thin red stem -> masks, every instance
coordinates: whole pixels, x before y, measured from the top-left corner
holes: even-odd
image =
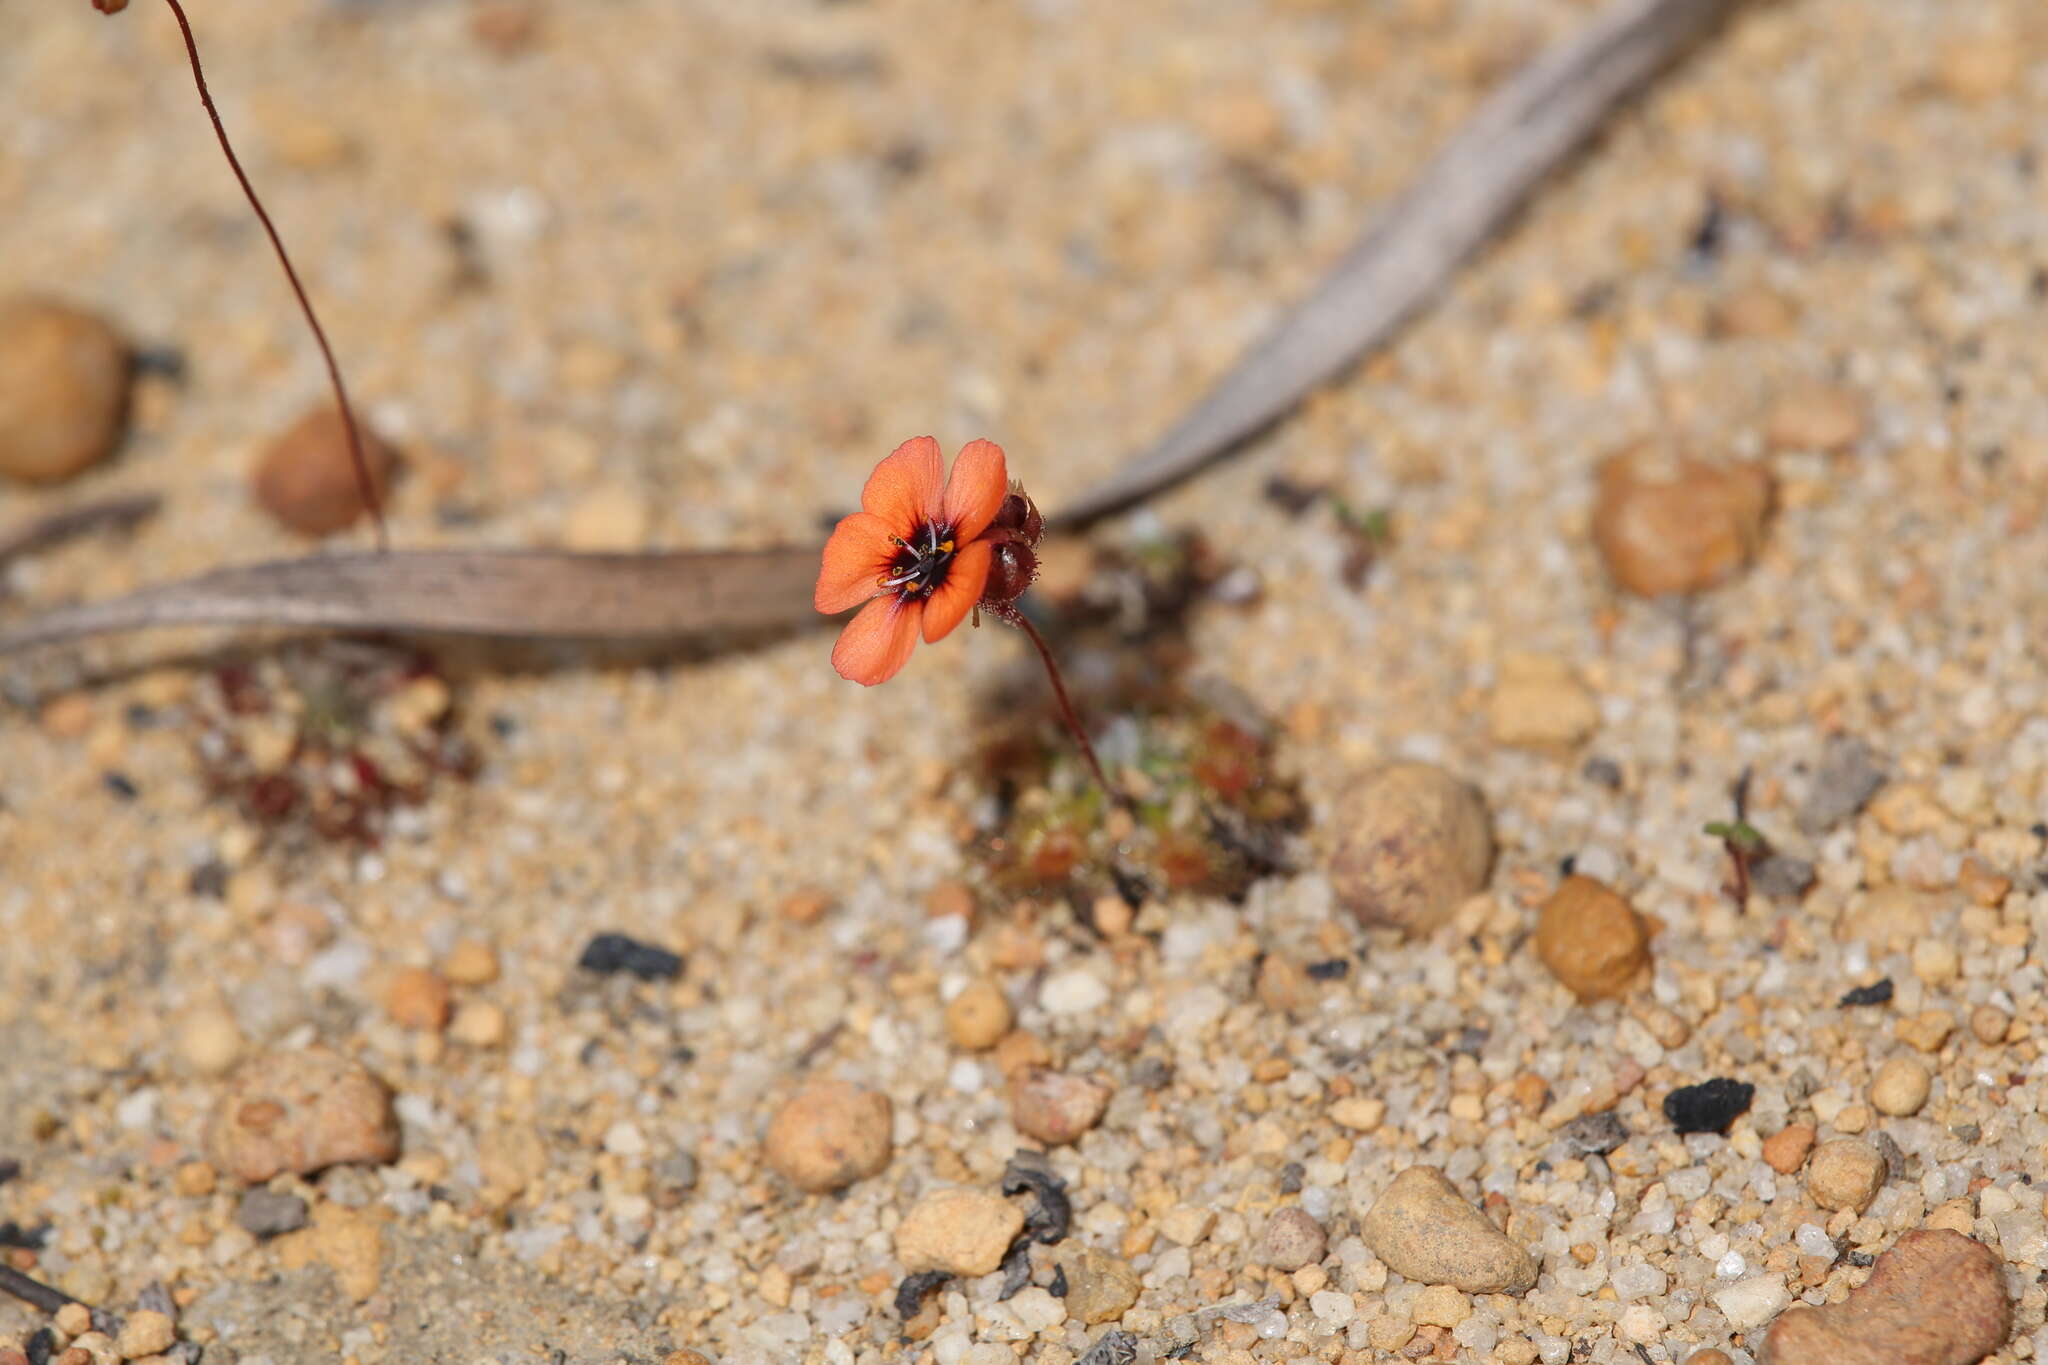
[[[272,221],[234,151],[205,79],[193,31],[179,0],[165,0],[180,29],[199,96],[210,119],[223,154],[266,233],[322,355],[346,433],[352,465],[361,498],[372,517],[378,549],[388,549],[387,532],[376,487],[365,456],[362,441],[338,362],[299,276]]]
[[[1111,784],[1069,698],[1059,669],[1049,647],[1037,630],[1020,611],[1008,612],[1008,619],[1025,633],[1035,646],[1045,666],[1064,722],[1105,795],[1113,803],[1122,804],[1121,794]]]

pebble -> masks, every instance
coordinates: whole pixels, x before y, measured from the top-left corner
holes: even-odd
[[[220,1006],[201,1006],[185,1017],[178,1030],[179,1051],[195,1071],[203,1075],[220,1075],[232,1068],[244,1051],[245,1041],[233,1015]]]
[[[399,1130],[389,1089],[360,1064],[321,1046],[302,1050],[263,1053],[237,1069],[216,1101],[206,1128],[205,1146],[213,1165],[247,1184],[260,1184],[283,1172],[305,1175],[344,1162],[386,1163],[398,1156]]]
[[[1789,333],[1798,321],[1798,313],[1793,303],[1782,294],[1763,285],[1751,285],[1734,290],[1714,308],[1713,321],[1716,330],[1725,337],[1762,337],[1781,336]]]
[[[835,897],[825,888],[814,886],[805,886],[792,891],[781,902],[778,908],[783,918],[794,924],[807,925],[814,923],[836,904]]]
[[[449,983],[427,968],[414,967],[400,970],[391,977],[385,992],[386,1010],[394,1022],[407,1029],[424,1032],[438,1032],[447,1026],[452,1010],[452,997]]]
[[[1501,660],[1499,675],[1488,705],[1489,724],[1494,741],[1503,745],[1549,751],[1569,750],[1588,739],[1598,727],[1600,715],[1596,701],[1569,662],[1554,656],[1514,653]]]
[[[1944,939],[1924,939],[1914,945],[1911,957],[1912,968],[1915,976],[1926,985],[1939,989],[1955,982],[1960,975],[1960,955],[1955,943]]]
[[[1995,1005],[1985,1004],[1973,1009],[1968,1020],[1972,1035],[1981,1043],[1987,1046],[1996,1046],[2005,1042],[2011,1025],[2011,1016],[2004,1010]]]
[[[122,1359],[114,1338],[95,1330],[85,1332],[73,1338],[70,1346],[63,1354],[53,1358],[55,1365],[116,1365]]]
[[[1262,1256],[1265,1264],[1283,1272],[1290,1273],[1320,1262],[1326,1253],[1327,1235],[1321,1223],[1301,1207],[1287,1207],[1276,1212],[1269,1221],[1262,1241]]]
[[[1694,1085],[1676,1088],[1666,1095],[1661,1108],[1678,1133],[1726,1133],[1736,1118],[1747,1111],[1754,1097],[1755,1088],[1752,1084],[1717,1076]]]
[[[1536,1284],[1538,1263],[1465,1199],[1439,1169],[1415,1165],[1401,1172],[1381,1194],[1364,1217],[1359,1231],[1368,1245],[1395,1273],[1427,1285],[1450,1285],[1469,1293],[1521,1293]]]
[[[1180,1246],[1194,1246],[1205,1240],[1216,1225],[1217,1217],[1215,1211],[1205,1207],[1182,1205],[1172,1210],[1160,1221],[1159,1230],[1166,1239]]]
[[[1762,1274],[1743,1279],[1710,1295],[1710,1300],[1736,1329],[1747,1332],[1761,1326],[1783,1311],[1792,1298],[1780,1276]]]
[[[1884,785],[1887,775],[1873,747],[1855,735],[1838,735],[1831,738],[1823,750],[1807,793],[1796,815],[1801,829],[1810,834],[1822,833],[1861,811]]]
[[[1611,578],[1625,591],[1644,597],[1698,593],[1724,582],[1751,562],[1761,545],[1773,494],[1772,478],[1761,466],[1749,463],[1711,463],[1691,458],[1669,458],[1655,445],[1643,445],[1615,455],[1601,466],[1591,532]]]
[[[1894,1027],[1894,1034],[1901,1041],[1924,1053],[1937,1053],[1955,1030],[1955,1020],[1947,1011],[1936,1009],[1923,1011],[1897,1022]]]
[[[1816,1131],[1812,1124],[1792,1123],[1781,1129],[1762,1142],[1762,1159],[1778,1174],[1793,1174],[1804,1164],[1815,1143]]]
[[[114,328],[97,315],[47,298],[17,295],[0,304],[0,474],[27,483],[53,483],[68,480],[107,457],[119,441],[127,420],[132,367],[129,348]]]
[[[452,983],[463,986],[478,986],[490,984],[499,979],[501,969],[498,954],[489,941],[473,938],[466,938],[459,941],[452,947],[442,965],[442,974]]]
[[[187,1197],[202,1197],[213,1193],[218,1183],[217,1173],[209,1162],[195,1160],[181,1163],[174,1172],[173,1187],[179,1195]]]
[[[2012,1329],[2013,1311],[1997,1255],[1974,1239],[1950,1230],[1924,1228],[1906,1232],[1876,1262],[1867,1281],[1843,1302],[1789,1310],[1773,1325],[1764,1343],[1764,1365],[1961,1365],[1973,1365],[2004,1344]]]
[[[1009,1309],[1024,1329],[1036,1335],[1047,1332],[1061,1325],[1068,1319],[1069,1313],[1064,1303],[1043,1288],[1031,1285],[1008,1300]]]
[[[1565,878],[1541,908],[1534,938],[1537,955],[1554,976],[1583,1002],[1622,996],[1642,976],[1651,959],[1648,926],[1623,897],[1599,881],[1581,874]]]
[[[1418,1325],[1442,1327],[1447,1330],[1454,1329],[1471,1316],[1471,1305],[1465,1295],[1451,1285],[1434,1285],[1423,1289],[1416,1297],[1411,1308],[1411,1320]]]
[[[628,487],[614,484],[598,486],[581,495],[571,508],[564,523],[562,542],[565,548],[583,553],[630,553],[643,549],[650,534],[650,512],[645,499]]]
[[[944,1014],[946,1032],[953,1045],[967,1051],[983,1051],[994,1047],[1009,1031],[1013,1022],[1013,1012],[1000,986],[989,978],[978,978],[967,985],[947,1004]]]
[[[1046,979],[1039,992],[1039,1004],[1050,1014],[1064,1016],[1087,1014],[1098,1010],[1110,1000],[1110,989],[1099,976],[1085,968],[1078,967],[1059,972]]]
[[[311,407],[265,448],[252,475],[255,501],[284,527],[306,536],[325,536],[348,528],[366,511],[340,411],[328,403]],[[380,503],[385,502],[397,458],[393,449],[371,428],[359,408],[355,415],[365,463]]]
[[[528,54],[541,45],[547,31],[545,7],[537,0],[480,0],[469,9],[469,33],[478,46],[497,59],[510,61]],[[696,1365],[682,1358],[696,1352],[676,1352],[663,1365]]]
[[[1931,1087],[1931,1075],[1927,1067],[1915,1058],[1901,1056],[1889,1059],[1880,1067],[1869,1088],[1869,1098],[1873,1107],[1886,1116],[1901,1117],[1916,1115],[1928,1100]]]
[[[1010,1083],[1011,1118],[1021,1132],[1047,1145],[1070,1145],[1099,1122],[1111,1097],[1111,1089],[1095,1080],[1041,1067],[1027,1067],[1012,1075]]]
[[[470,1001],[462,1004],[456,1011],[448,1028],[449,1036],[457,1042],[473,1048],[494,1048],[504,1043],[508,1030],[507,1016],[502,1008],[488,1001]]]
[[[898,1258],[908,1271],[940,1270],[960,1276],[982,1276],[998,1270],[1011,1243],[1023,1229],[1024,1217],[1017,1205],[998,1195],[974,1189],[939,1189],[924,1196],[903,1219],[894,1236]]]
[[[1611,1109],[1581,1115],[1564,1124],[1558,1131],[1558,1138],[1574,1156],[1607,1155],[1627,1142],[1630,1135],[1626,1123]],[[1540,1104],[1530,1106],[1532,1111],[1542,1108]]]
[[[1935,87],[1942,93],[1966,104],[1981,104],[2013,93],[2025,78],[2027,67],[2027,45],[1995,32],[1959,34],[1944,46],[1935,65]]]
[[[1815,1148],[1808,1163],[1806,1176],[1808,1193],[1818,1206],[1832,1210],[1848,1209],[1860,1214],[1869,1207],[1884,1184],[1888,1173],[1886,1161],[1871,1144],[1855,1137],[1831,1139]]]
[[[1851,1008],[1887,1004],[1894,997],[1895,985],[1888,976],[1865,985],[1853,988],[1842,995],[1837,1002],[1839,1007]]]
[[[1494,855],[1491,819],[1478,789],[1432,764],[1401,762],[1372,768],[1356,776],[1337,798],[1330,823],[1337,837],[1330,861],[1330,877],[1338,899],[1364,924],[1399,928],[1411,935],[1425,935],[1443,923],[1457,906],[1484,888]]]
[[[172,1319],[163,1312],[145,1309],[128,1314],[117,1339],[117,1349],[122,1357],[131,1360],[164,1352],[172,1346],[176,1339],[175,1328]]]
[[[1731,1358],[1725,1353],[1717,1349],[1709,1348],[1691,1354],[1686,1359],[1686,1365],[1733,1365]]]
[[[264,1238],[295,1231],[308,1223],[308,1208],[304,1199],[292,1194],[257,1188],[246,1191],[236,1207],[235,1223],[253,1236]]]
[[[893,1149],[893,1109],[888,1096],[844,1081],[827,1080],[811,1083],[784,1104],[770,1124],[764,1147],[770,1167],[801,1189],[814,1192],[834,1191],[881,1172],[889,1164]]]
[[[1844,387],[1826,383],[1817,383],[1782,394],[1771,404],[1764,422],[1765,440],[1777,451],[1839,453],[1855,445],[1866,429],[1865,404],[1859,395]]]
[[[1380,1127],[1385,1118],[1387,1107],[1384,1101],[1374,1097],[1353,1095],[1336,1101],[1327,1109],[1328,1117],[1340,1126],[1356,1132],[1370,1132]]]
[[[1141,1277],[1122,1259],[1096,1248],[1071,1244],[1060,1250],[1058,1261],[1066,1276],[1067,1288],[1064,1304],[1069,1316],[1089,1325],[1118,1320],[1136,1303],[1142,1287]]]
[[[646,943],[621,933],[609,932],[596,935],[587,943],[578,960],[579,967],[605,975],[627,973],[647,981],[672,980],[680,975],[684,964],[681,956],[658,946]]]

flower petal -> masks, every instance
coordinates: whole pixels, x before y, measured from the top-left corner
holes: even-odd
[[[916,643],[924,602],[908,601],[892,594],[872,600],[843,628],[832,654],[833,667],[843,678],[871,687],[891,678],[903,667]]]
[[[945,490],[942,511],[943,519],[953,527],[956,538],[962,541],[971,541],[983,532],[1000,509],[1008,490],[1005,455],[1002,449],[991,441],[981,439],[968,443],[955,458]]]
[[[892,533],[907,539],[920,524],[936,520],[943,502],[941,452],[935,437],[925,436],[905,441],[876,466],[862,490],[862,508],[883,520]]]
[[[877,580],[887,573],[895,548],[891,542],[889,524],[871,513],[863,512],[847,516],[838,523],[824,547],[820,572],[814,592],[814,607],[822,613],[836,614],[864,602],[881,591]]]
[[[924,638],[930,643],[936,643],[958,626],[982,595],[991,568],[993,547],[990,542],[976,540],[962,547],[948,567],[945,580],[926,600],[923,621]]]

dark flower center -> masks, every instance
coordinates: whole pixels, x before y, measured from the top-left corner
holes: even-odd
[[[902,599],[910,600],[928,597],[944,582],[958,549],[951,527],[925,522],[919,526],[908,539],[890,537],[896,548],[880,581],[881,588],[895,591]]]

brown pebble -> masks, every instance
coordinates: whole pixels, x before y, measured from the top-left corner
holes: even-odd
[[[481,48],[502,59],[515,58],[533,49],[542,33],[542,9],[532,0],[483,0],[471,10],[469,27],[472,36]]]
[[[209,1163],[195,1160],[182,1163],[176,1170],[173,1177],[173,1187],[179,1195],[187,1197],[202,1197],[213,1193],[217,1185],[217,1173]]]
[[[1552,752],[1566,751],[1586,740],[1598,727],[1600,716],[1597,702],[1568,661],[1547,655],[1513,653],[1501,660],[1498,679],[1488,703],[1489,728],[1496,744]]]
[[[1542,906],[1534,938],[1537,954],[1551,973],[1583,1002],[1616,997],[1626,992],[1650,963],[1648,925],[1623,897],[1593,878],[1575,874],[1565,879]]]
[[[455,1041],[467,1046],[479,1048],[493,1048],[502,1044],[508,1032],[508,1021],[502,1008],[490,1001],[467,1001],[456,1010],[448,1028],[449,1036]]]
[[[701,1352],[688,1348],[682,1348],[671,1352],[663,1358],[662,1365],[711,1365],[710,1359]]]
[[[1260,963],[1255,982],[1255,993],[1262,1004],[1277,1013],[1294,1013],[1308,1006],[1316,997],[1312,983],[1293,959],[1281,953],[1270,953]]]
[[[1000,1072],[1007,1077],[1029,1067],[1047,1065],[1051,1059],[1050,1050],[1037,1035],[1027,1030],[1013,1029],[1000,1040],[994,1049],[994,1059]]]
[[[67,692],[44,704],[39,716],[40,723],[47,732],[59,739],[74,740],[84,738],[92,727],[96,717],[94,704],[90,695],[82,692]]]
[[[1117,1320],[1136,1303],[1142,1288],[1141,1278],[1126,1262],[1111,1254],[1070,1240],[1056,1254],[1067,1281],[1068,1291],[1063,1302],[1071,1318],[1090,1325]]]
[[[807,925],[814,923],[833,907],[834,899],[829,892],[817,887],[805,887],[792,892],[782,901],[779,910],[783,918],[794,924]]]
[[[1455,907],[1485,887],[1494,849],[1490,817],[1482,797],[1475,788],[1430,763],[1399,762],[1368,769],[1350,782],[1336,802],[1331,821],[1336,840],[1329,871],[1336,897],[1363,923],[1399,928],[1411,935],[1427,934],[1448,919]]]
[[[1776,450],[1836,453],[1849,449],[1861,438],[1866,424],[1863,400],[1855,393],[1836,385],[1817,383],[1784,393],[1773,402],[1764,420],[1766,441]]]
[[[925,896],[926,911],[932,918],[957,917],[972,919],[976,906],[976,900],[972,890],[966,883],[956,880],[948,880],[935,884]]]
[[[343,1162],[387,1163],[398,1154],[399,1132],[389,1089],[360,1064],[322,1047],[261,1054],[237,1070],[218,1099],[207,1126],[205,1144],[213,1165],[249,1185],[264,1182],[283,1172],[305,1175]]]
[[[56,483],[71,478],[104,459],[116,446],[126,425],[132,369],[130,350],[119,334],[97,315],[47,298],[18,295],[0,304],[0,474],[27,483]]]
[[[1437,1168],[1413,1165],[1397,1175],[1368,1210],[1359,1229],[1368,1246],[1395,1272],[1427,1285],[1450,1284],[1469,1293],[1520,1293],[1536,1285],[1539,1264],[1480,1211],[1469,1203]]]
[[[1732,1359],[1725,1353],[1713,1347],[1693,1353],[1687,1357],[1686,1365],[1732,1365]]]
[[[1712,315],[1715,332],[1727,337],[1764,337],[1781,336],[1790,332],[1798,320],[1797,310],[1785,296],[1764,285],[1751,285],[1734,290],[1716,306]]]
[[[457,985],[476,986],[490,984],[499,978],[501,967],[497,952],[489,942],[481,939],[469,938],[458,941],[452,948],[443,964],[442,971],[447,980]]]
[[[306,536],[324,536],[347,528],[365,512],[344,425],[337,409],[323,404],[307,410],[265,449],[252,476],[256,501],[281,524]],[[369,426],[358,410],[357,421],[365,462],[381,505],[397,462],[395,452]]]
[[[119,1332],[117,1348],[123,1359],[132,1360],[161,1353],[169,1349],[176,1339],[174,1324],[168,1315],[157,1310],[141,1309],[128,1315]]]
[[[1762,1142],[1762,1158],[1778,1174],[1793,1174],[1804,1164],[1815,1143],[1816,1131],[1812,1124],[1794,1123],[1788,1125]]]
[[[828,1080],[811,1083],[784,1104],[771,1123],[764,1146],[768,1165],[801,1189],[814,1192],[837,1190],[885,1169],[893,1152],[893,1108],[887,1096],[843,1081]]]
[[[1905,1232],[1877,1261],[1867,1281],[1842,1302],[1815,1307],[1793,1306],[1773,1323],[1764,1343],[1763,1360],[1768,1365],[1971,1365],[2004,1344],[2012,1329],[2013,1309],[2006,1292],[2000,1258],[1981,1243],[1948,1229],[1920,1229]]]
[[[1008,1248],[1025,1224],[1019,1205],[990,1192],[971,1189],[943,1189],[927,1194],[905,1215],[894,1236],[898,1257],[908,1271],[942,1270],[959,1276],[981,1276],[997,1270]]]
[[[1944,94],[1964,103],[1980,104],[2005,96],[2019,85],[2026,73],[2026,44],[2003,35],[1988,32],[1956,37],[1940,51],[1935,70],[1935,87]]]
[[[2002,1009],[1993,1005],[1985,1004],[1977,1007],[1972,1011],[1969,1022],[1972,1034],[1979,1042],[1989,1046],[2001,1045],[2006,1039],[2011,1022],[2010,1016]]]
[[[1048,1145],[1072,1144],[1100,1121],[1112,1093],[1108,1087],[1094,1080],[1041,1067],[1029,1067],[1011,1076],[1010,1096],[1012,1119],[1022,1133]]]
[[[1908,1018],[1899,1020],[1894,1027],[1894,1036],[1923,1053],[1938,1053],[1955,1029],[1955,1019],[1946,1010],[1926,1010]]]
[[[1717,463],[1665,456],[1656,446],[1642,445],[1616,455],[1602,464],[1592,522],[1593,539],[1611,576],[1621,589],[1645,597],[1697,593],[1716,586],[1747,566],[1761,545],[1772,498],[1772,478],[1761,466],[1749,463]]]
[[[400,970],[392,976],[385,993],[386,1008],[393,1021],[407,1029],[426,1032],[438,1032],[447,1026],[452,1008],[451,992],[447,981],[429,969],[414,967]]]
[[[1267,1265],[1289,1274],[1322,1261],[1327,1249],[1327,1234],[1321,1223],[1301,1207],[1290,1206],[1277,1211],[1268,1222],[1262,1245],[1263,1259]]]
[[[1889,1059],[1880,1067],[1869,1088],[1869,1099],[1872,1106],[1886,1116],[1903,1117],[1917,1114],[1930,1097],[1931,1075],[1927,1067],[1915,1058],[1901,1056]]]
[[[966,985],[945,1007],[944,1020],[947,1035],[954,1046],[970,1051],[982,1051],[994,1047],[1009,1033],[1013,1020],[1013,1012],[1000,987],[992,980],[980,978]]]
[[[1831,1210],[1852,1210],[1860,1214],[1868,1208],[1885,1182],[1888,1171],[1886,1160],[1870,1143],[1854,1137],[1833,1139],[1815,1148],[1808,1163],[1806,1179],[1809,1194],[1818,1206]]]

